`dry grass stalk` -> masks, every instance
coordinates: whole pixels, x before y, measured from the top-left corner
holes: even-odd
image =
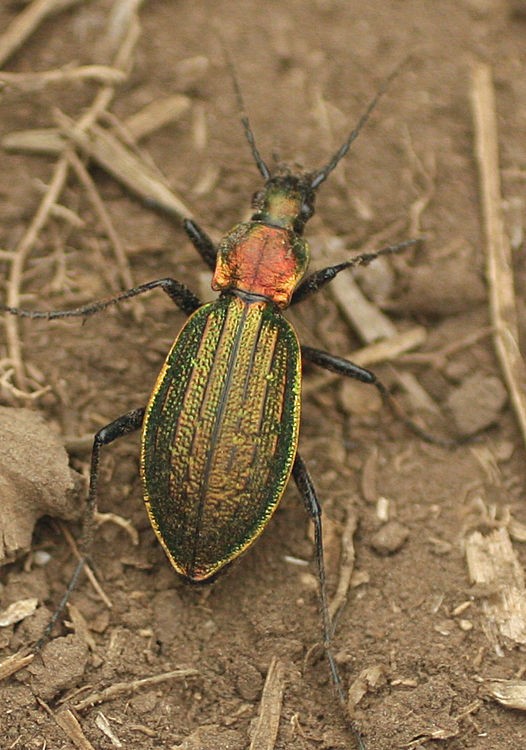
[[[64,154],[55,165],[53,176],[48,188],[28,228],[15,248],[14,255],[9,271],[6,302],[9,307],[20,307],[20,292],[24,267],[27,259],[40,232],[46,223],[52,207],[57,200],[64,186],[68,170],[68,156]],[[7,316],[5,320],[8,358],[13,366],[16,382],[22,390],[28,386],[23,361],[18,322],[17,317]]]
[[[116,734],[114,732],[108,719],[102,712],[98,712],[94,722],[104,735],[110,740],[111,744],[115,747],[121,747],[123,746]]]
[[[124,127],[131,135],[137,141],[142,139],[159,129],[178,120],[190,109],[191,103],[189,97],[179,94],[154,100],[129,117],[124,122]]]
[[[81,184],[82,184],[112,246],[121,282],[123,288],[130,288],[134,286],[134,282],[124,246],[117,232],[101,198],[95,184],[86,168],[75,152],[69,151],[69,162]]]
[[[350,274],[341,273],[331,282],[330,291],[343,317],[366,344],[376,343],[380,340],[389,340],[397,337],[399,333],[396,327],[389,318],[374,304],[368,300]],[[411,402],[415,408],[423,408],[436,414],[439,410],[428,394],[423,395],[423,389],[418,382],[416,377],[410,373],[401,374],[394,372],[395,377],[406,392]],[[376,237],[374,242],[369,242],[360,252],[371,252],[371,247],[376,248],[382,243],[376,242]],[[334,252],[325,252],[326,259],[334,263]],[[330,240],[324,246],[330,246]]]
[[[270,750],[274,748],[278,733],[285,683],[284,666],[277,658],[273,656],[267,675],[261,698],[259,715],[254,730],[249,750]]]
[[[80,81],[92,81],[115,86],[125,81],[125,75],[122,71],[103,65],[88,65],[77,67],[68,67],[44,71],[25,73],[19,73],[0,71],[0,87],[4,86],[17,89],[21,91],[32,91],[53,84]]]
[[[47,221],[53,207],[58,200],[66,181],[70,157],[68,148],[61,155],[56,164],[51,182],[30,225],[15,249],[15,256],[11,264],[7,285],[7,305],[14,307],[20,307],[20,291],[25,262],[40,232]],[[123,18],[124,25],[121,35],[121,42],[114,59],[114,67],[124,71],[130,67],[132,55],[140,30],[137,13],[140,0],[132,6],[127,2]],[[18,386],[23,389],[27,389],[27,380],[24,367],[17,318],[9,315],[5,321],[8,352],[8,358],[13,368]],[[115,93],[114,87],[106,85],[99,90],[91,106],[76,124],[76,129],[79,133],[91,127],[110,103]],[[32,5],[46,6],[48,13],[51,6],[56,9],[57,3],[37,3]],[[122,0],[115,4],[114,12],[118,12],[123,4]]]
[[[355,554],[353,538],[358,526],[358,517],[356,513],[349,510],[341,539],[341,547],[340,564],[337,587],[334,597],[330,603],[329,608],[329,613],[332,621],[346,601],[349,588],[350,588],[355,559]]]
[[[21,47],[26,40],[32,35],[46,18],[58,13],[80,3],[82,0],[34,0],[11,22],[0,37],[0,66],[4,65],[14,52]]]
[[[133,153],[114,136],[106,130],[94,124],[89,128],[89,133],[79,129],[75,125],[63,129],[64,135],[69,139],[85,154],[91,158],[126,187],[130,191],[149,203],[153,204],[178,220],[192,217],[191,211],[170,189],[159,177],[157,170],[152,168]]]
[[[475,132],[475,146],[478,165],[487,257],[486,272],[489,290],[490,315],[494,330],[494,345],[509,391],[511,401],[526,445],[526,367],[519,348],[518,326],[515,297],[511,248],[503,226],[501,206],[502,202],[499,168],[498,133],[495,99],[490,66],[480,63],[472,68],[472,104]]]
[[[154,100],[122,122],[112,115],[110,119],[112,125],[120,136],[126,141],[138,141],[146,137],[163,127],[180,119],[190,109],[190,98],[177,94],[172,96]],[[63,136],[58,128],[46,128],[12,132],[6,135],[0,143],[6,151],[51,155],[60,155],[68,145],[67,139]],[[96,160],[96,147],[93,156]],[[141,192],[137,189],[133,192]]]
[[[113,606],[111,601],[98,581],[89,565],[84,565],[84,571],[93,588],[100,598],[110,610]],[[61,530],[76,559],[79,561],[81,560],[81,555],[74,538],[65,523],[59,522]]]

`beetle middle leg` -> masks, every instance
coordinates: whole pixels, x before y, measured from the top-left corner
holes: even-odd
[[[60,310],[40,311],[11,307],[0,303],[0,309],[10,314],[25,318],[53,320],[74,317],[81,317],[85,318],[103,311],[109,307],[160,287],[180,309],[189,316],[203,304],[189,288],[175,279],[166,277],[141,284],[111,297],[89,303],[80,307],[69,310]]]
[[[321,513],[321,509],[311,477],[301,456],[297,453],[293,467],[292,474],[308,513],[314,525],[316,562],[318,572],[320,605],[323,623],[324,648],[330,668],[331,675],[338,697],[356,740],[359,750],[365,750],[361,736],[354,724],[347,716],[346,709],[346,699],[337,665],[332,650],[333,625],[330,617],[325,572]]]
[[[454,447],[470,440],[470,437],[444,438],[431,434],[407,417],[402,408],[381,380],[371,371],[343,358],[337,356],[309,346],[302,346],[301,350],[303,358],[325,369],[343,376],[352,378],[364,383],[374,385],[377,389],[385,402],[400,421],[411,431],[426,442],[446,447]]]
[[[97,506],[97,497],[100,457],[101,448],[110,443],[141,428],[146,408],[142,407],[124,414],[99,430],[94,437],[91,460],[89,490],[87,506],[85,510],[81,540],[81,557],[62,597],[43,633],[35,645],[33,650],[38,651],[44,646],[51,634],[53,627],[61,617],[72,593],[76,587],[81,574],[85,566],[90,564],[89,553],[92,544],[94,519]]]

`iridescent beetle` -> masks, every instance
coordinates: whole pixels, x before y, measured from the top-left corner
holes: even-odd
[[[386,389],[371,372],[331,354],[299,344],[291,324],[281,314],[284,309],[305,299],[347,268],[367,264],[380,255],[396,252],[416,242],[411,240],[362,255],[305,276],[309,261],[309,248],[302,236],[305,224],[314,213],[315,192],[345,155],[393,76],[389,77],[339,150],[325,166],[315,172],[295,174],[285,168],[272,175],[259,153],[246,115],[241,119],[252,154],[266,184],[253,197],[253,218],[234,227],[216,248],[205,232],[189,219],[184,222],[185,231],[206,263],[215,271],[211,287],[220,293],[216,301],[203,305],[186,286],[171,277],[151,281],[107,299],[67,311],[37,312],[2,306],[7,312],[24,317],[52,319],[93,315],[116,303],[160,287],[189,318],[171,348],[146,407],[124,414],[97,432],[93,444],[87,515],[83,538],[88,547],[96,502],[101,447],[142,427],[141,472],[145,504],[153,528],[176,572],[193,583],[210,580],[256,541],[278,507],[291,473],[314,524],[324,641],[332,677],[341,703],[346,701],[331,648],[332,630],[328,607],[323,558],[321,512],[312,481],[297,450],[300,416],[301,366],[304,359],[329,370],[376,386],[385,397]],[[85,556],[79,563],[58,610],[38,646],[47,639],[87,561]],[[234,78],[239,107],[243,113],[241,94]]]

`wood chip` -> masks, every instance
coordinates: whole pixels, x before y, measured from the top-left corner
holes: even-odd
[[[487,683],[488,694],[503,706],[510,708],[526,711],[526,681],[515,679],[509,680],[492,680]]]
[[[80,723],[74,715],[68,708],[51,714],[54,718],[56,722],[61,728],[73,744],[79,750],[95,750],[94,746],[89,741],[85,736],[82,730]]]
[[[33,597],[16,601],[11,604],[4,610],[0,614],[0,627],[6,627],[21,621],[30,616],[36,609],[38,605],[38,598]]]
[[[273,656],[267,675],[261,699],[259,715],[254,730],[249,750],[273,750],[276,741],[279,727],[285,683],[284,666],[277,658]]]
[[[469,535],[465,541],[466,557],[470,579],[476,585],[481,587],[482,592],[487,590],[488,594],[483,601],[483,609],[487,619],[486,632],[492,642],[498,643],[499,635],[521,644],[526,643],[526,592],[524,572],[515,553],[507,529],[499,528],[486,535],[476,532]]]
[[[19,652],[8,657],[0,663],[0,681],[7,678],[24,668],[33,661],[35,654],[24,654]]]

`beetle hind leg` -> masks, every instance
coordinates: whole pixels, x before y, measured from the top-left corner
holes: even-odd
[[[90,477],[88,499],[84,517],[80,548],[81,546],[81,556],[65,591],[43,633],[33,647],[34,652],[39,651],[48,641],[54,626],[60,619],[86,565],[90,565],[89,552],[92,545],[93,537],[94,520],[97,504],[97,497],[100,457],[100,452],[102,447],[141,428],[146,408],[142,407],[131,411],[121,416],[98,431],[94,437],[91,459]]]
[[[354,736],[359,750],[365,750],[365,746],[358,730],[347,714],[346,698],[339,671],[332,649],[333,625],[330,617],[326,581],[324,560],[321,509],[311,477],[301,456],[297,453],[292,471],[293,476],[307,511],[313,522],[315,534],[315,547],[316,561],[318,572],[320,605],[322,617],[324,647],[328,662],[333,683],[346,720]]]

